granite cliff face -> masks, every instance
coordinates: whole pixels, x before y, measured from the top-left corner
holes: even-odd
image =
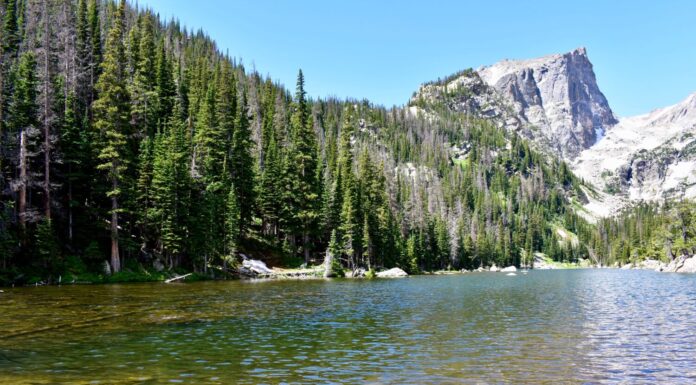
[[[537,129],[545,139],[546,144],[567,159],[574,159],[580,152],[596,143],[607,129],[617,122],[604,96],[597,85],[592,65],[584,48],[580,48],[571,52],[559,55],[553,55],[531,60],[513,61],[506,60],[477,70],[484,82],[494,87],[507,101],[525,123]]]
[[[411,105],[416,105],[423,100],[444,104],[449,110],[468,113],[475,116],[493,120],[531,140],[543,150],[552,151],[566,159],[574,159],[583,150],[595,144],[609,127],[617,123],[606,99],[597,86],[593,68],[583,47],[565,54],[552,55],[530,60],[505,60],[490,66],[482,67],[475,71],[464,71],[443,80],[422,86],[411,100]]]

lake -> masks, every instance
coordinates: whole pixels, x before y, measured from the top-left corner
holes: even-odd
[[[0,384],[267,384],[347,383],[400,384],[511,383],[696,383],[696,276],[626,270],[567,270],[563,271],[534,271],[527,274],[481,273],[447,276],[419,276],[400,279],[248,282],[242,281],[165,284],[160,283],[27,288],[7,288],[0,295]]]

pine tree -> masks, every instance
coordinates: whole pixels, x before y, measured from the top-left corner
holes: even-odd
[[[190,198],[192,185],[188,167],[190,157],[184,124],[178,120],[178,104],[169,120],[166,133],[158,133],[155,140],[156,144],[153,165],[152,188],[152,221],[160,225],[159,235],[161,239],[162,254],[172,260],[177,259],[187,248],[187,237],[190,233],[189,216],[191,202]]]
[[[233,184],[230,189],[227,199],[225,218],[226,232],[226,249],[228,255],[234,255],[238,250],[239,238],[241,234],[240,230],[241,212],[237,196],[235,193],[235,187]]]
[[[99,7],[99,0],[89,0],[87,12],[87,21],[89,26],[90,40],[90,53],[88,65],[89,75],[89,84],[87,105],[90,109],[92,103],[95,99],[95,86],[101,72],[102,53],[101,32],[101,25]]]
[[[237,105],[236,122],[232,142],[232,179],[239,205],[239,217],[240,234],[244,234],[251,222],[255,200],[254,181],[255,183],[254,166],[254,162],[251,151],[253,143],[251,139],[251,134],[247,112],[246,101],[246,95],[243,91],[242,96]]]
[[[104,171],[110,186],[106,195],[111,200],[111,264],[113,272],[119,272],[121,268],[119,249],[119,215],[122,210],[119,202],[123,189],[124,176],[127,169],[127,136],[129,132],[129,97],[126,85],[127,75],[123,66],[126,59],[123,40],[124,34],[124,24],[125,0],[122,0],[113,21],[107,42],[105,56],[101,68],[102,72],[96,86],[100,98],[94,102],[95,126],[99,133],[99,162],[97,169]]]
[[[282,206],[282,177],[281,160],[278,154],[279,150],[273,130],[269,135],[270,136],[267,149],[265,155],[265,164],[260,179],[258,196],[259,201],[258,205],[265,223],[269,228],[269,233],[274,236],[278,236],[278,229]]]
[[[37,88],[38,82],[36,71],[36,60],[33,53],[27,52],[21,56],[15,77],[14,86],[14,93],[9,110],[9,122],[10,130],[17,135],[19,144],[18,153],[18,188],[17,209],[19,225],[24,238],[26,229],[29,180],[30,176],[29,167],[29,153],[32,131],[36,131],[38,123],[38,107],[37,100],[38,92]]]
[[[10,54],[14,53],[17,51],[20,39],[18,25],[17,4],[17,0],[7,0],[5,6],[5,12],[3,21],[2,38],[2,49],[3,53]]]
[[[311,235],[319,215],[319,194],[317,177],[317,166],[316,153],[317,147],[315,135],[304,88],[304,79],[301,69],[298,76],[295,98],[293,105],[293,113],[291,119],[291,129],[292,141],[286,163],[287,191],[291,231],[302,236],[302,241],[305,261],[309,262],[311,250]]]
[[[138,53],[135,58],[134,79],[130,87],[132,122],[139,128],[144,130],[145,134],[150,138],[154,137],[160,118],[159,114],[160,108],[159,103],[160,101],[157,89],[157,68],[154,36],[152,16],[146,12],[141,19],[139,33],[137,41],[132,43],[137,45],[137,51]]]

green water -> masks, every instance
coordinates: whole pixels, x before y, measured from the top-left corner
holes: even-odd
[[[208,282],[166,285],[161,283],[4,289],[0,296],[0,384],[251,384],[362,383],[385,384],[486,383],[696,383],[696,276],[621,270],[576,270],[572,271],[538,271],[512,277],[499,273],[412,277],[406,279],[257,282]]]

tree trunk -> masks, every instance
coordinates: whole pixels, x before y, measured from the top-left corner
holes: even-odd
[[[112,270],[115,274],[121,270],[120,256],[119,254],[118,223],[118,200],[117,195],[112,195],[111,199],[112,203],[111,222],[111,260]],[[114,176],[112,179],[112,183],[113,191],[118,191],[118,179]],[[114,164],[112,167],[116,167]]]
[[[19,166],[19,185],[18,208],[18,217],[21,233],[22,231],[22,238],[26,229],[26,210],[27,188],[27,159],[26,136],[26,131],[23,127],[20,132],[20,143]]]
[[[72,244],[73,238],[73,209],[72,205],[73,199],[72,182],[70,179],[68,182],[68,239],[71,245]],[[69,175],[72,175],[72,166],[68,166],[68,170]]]
[[[50,29],[47,5],[48,1],[44,0],[43,4],[44,20],[44,93],[44,112],[43,116],[44,134],[44,209],[46,221],[51,219],[50,188],[50,149],[51,145],[50,140],[50,121],[49,117],[50,111],[49,97],[50,89],[50,70],[49,66],[50,50]]]
[[[306,230],[303,234],[303,247],[305,262],[307,264],[309,264],[310,257],[309,240],[309,234]]]

